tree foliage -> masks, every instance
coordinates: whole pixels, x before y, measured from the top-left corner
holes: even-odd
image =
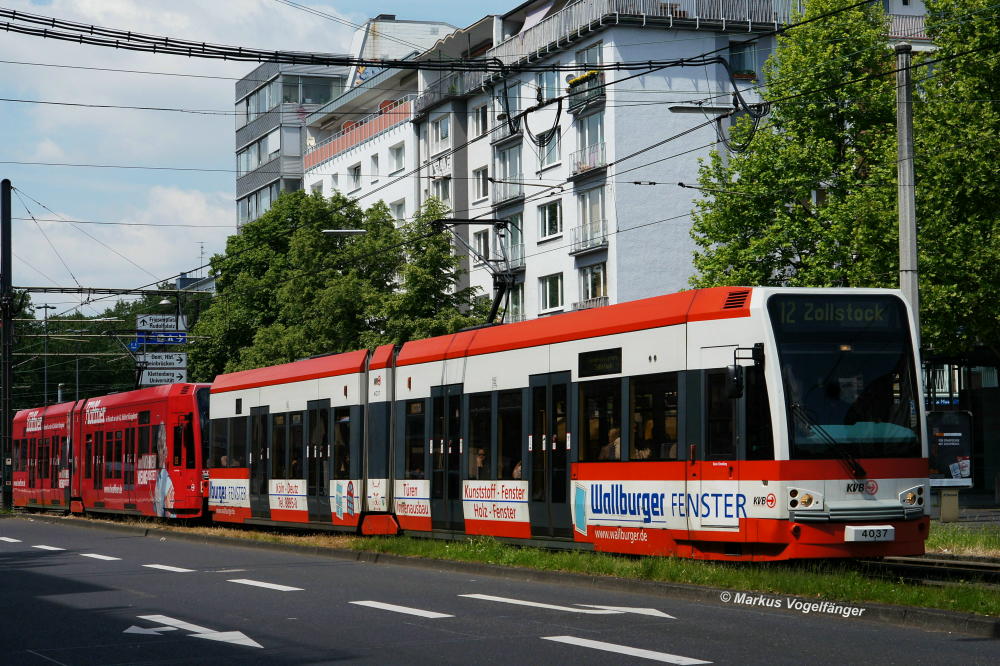
[[[883,9],[875,2],[786,32],[766,66],[766,97],[773,112],[754,136],[749,152],[728,156],[715,153],[702,165],[700,182],[707,195],[698,204],[691,235],[699,246],[692,285],[762,285],[898,287],[898,239],[894,56],[887,42]],[[1000,147],[1000,62],[996,54],[1000,36],[997,8],[986,0],[928,0],[928,29],[936,48],[913,61],[934,59],[933,68],[915,67],[914,135],[922,333],[923,347],[954,354],[985,344],[998,351],[1000,323],[993,295],[1000,284],[1000,241],[997,236]],[[848,5],[846,0],[811,0],[805,19]],[[737,141],[747,138],[751,126],[744,120],[732,130]]]
[[[700,183],[707,197],[697,203],[692,232],[696,244],[694,285],[893,286],[893,263],[896,252],[894,169],[894,84],[889,78],[867,76],[892,69],[891,55],[885,43],[882,5],[869,4],[799,27],[778,37],[778,47],[765,66],[764,100],[771,102],[771,111],[755,132],[748,118],[742,118],[731,131],[735,142],[744,142],[753,133],[749,151],[725,156],[716,151],[701,167]],[[844,0],[811,0],[803,18],[810,19],[845,5]]]
[[[353,200],[338,194],[329,199],[298,192],[282,195],[260,219],[244,226],[240,234],[229,238],[225,254],[214,257],[211,264],[217,277],[217,296],[194,330],[196,343],[191,350],[190,365],[192,376],[206,381],[220,373],[265,366],[319,354],[340,352],[458,330],[481,320],[472,289],[458,289],[461,273],[448,236],[430,223],[446,211],[438,202],[430,200],[414,221],[398,229],[383,202],[363,211]],[[345,236],[320,233],[324,229],[365,229],[364,235]]]

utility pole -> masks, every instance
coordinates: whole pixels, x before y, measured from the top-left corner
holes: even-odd
[[[0,185],[0,328],[2,328],[0,362],[0,432],[0,464],[2,464],[2,475],[0,493],[3,508],[12,508],[11,461],[12,452],[11,441],[11,410],[13,335],[14,302],[12,284],[11,206],[11,195],[12,185],[10,179],[3,179]]]
[[[43,339],[43,405],[48,406],[48,341],[48,311],[57,308],[48,304],[42,304],[38,309],[44,310]]]
[[[915,188],[913,147],[912,88],[910,67],[912,47],[908,44],[897,44],[895,48],[897,76],[897,139],[899,258],[899,287],[911,305],[915,322],[914,345],[918,353],[920,348],[920,309],[919,304],[917,238],[915,214]]]

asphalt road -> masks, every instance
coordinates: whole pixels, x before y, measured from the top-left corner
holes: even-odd
[[[890,626],[824,612],[792,613],[739,604],[713,605],[565,585],[543,584],[385,564],[371,564],[241,546],[224,546],[15,518],[0,520],[0,588],[3,592],[0,663],[24,665],[259,663],[498,664],[712,663],[735,664],[1000,664],[1000,641]]]

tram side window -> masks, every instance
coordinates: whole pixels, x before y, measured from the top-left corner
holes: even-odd
[[[104,470],[103,477],[106,479],[115,479],[115,467],[114,444],[114,434],[111,430],[104,434]]]
[[[98,431],[94,433],[94,487],[98,489],[102,488],[104,473],[104,435],[103,431]]]
[[[290,414],[289,425],[289,441],[290,457],[291,461],[290,466],[290,478],[294,479],[298,479],[302,478],[303,433],[303,412],[295,412]]]
[[[678,373],[672,372],[635,378],[631,379],[630,402],[631,424],[629,451],[629,460],[677,460],[678,396]]]
[[[746,421],[746,459],[751,460],[774,460],[774,449],[769,400],[762,366],[747,367],[745,373],[745,389],[746,401],[745,405]]]
[[[469,396],[469,434],[468,479],[492,479],[491,415],[491,393],[479,393]]]
[[[196,466],[197,455],[196,457],[193,415],[188,414],[182,426],[183,434],[184,465],[186,469],[194,469]]]
[[[407,402],[405,408],[405,423],[404,428],[405,450],[405,478],[410,479],[425,479],[425,473],[424,467],[425,461],[425,416],[423,400],[413,400]]]
[[[41,438],[38,442],[38,464],[39,462],[38,474],[39,480],[48,478],[49,474],[49,459],[48,455],[49,445],[49,438]]]
[[[138,452],[140,463],[143,463],[148,467],[148,463],[143,462],[143,458],[151,453],[150,440],[150,430],[149,426],[140,426],[138,430]]]
[[[333,455],[334,479],[346,479],[350,478],[351,469],[350,458],[351,426],[350,407],[339,407],[334,410],[334,446]]]
[[[210,426],[211,432],[211,440],[209,462],[209,467],[217,468],[220,467],[227,467],[229,460],[227,455],[229,419],[213,419]]]
[[[520,390],[502,391],[498,397],[498,404],[497,433],[499,461],[499,476],[503,479],[522,479],[521,460],[523,436],[522,407],[522,394]]]
[[[274,414],[272,417],[272,456],[271,479],[286,479],[287,464],[286,459],[287,455],[286,444],[286,414]]]
[[[245,467],[247,459],[247,445],[248,417],[242,416],[229,419],[230,425],[230,445],[229,458],[228,462],[230,467]]]
[[[119,479],[123,479],[124,455],[124,435],[123,431],[117,431],[114,434],[115,478]]]
[[[84,478],[92,478],[93,452],[93,435],[88,433],[85,437],[85,450],[84,473]]]
[[[734,415],[736,401],[728,397],[726,389],[726,370],[712,370],[707,373],[707,384],[705,397],[706,403],[706,458],[711,459],[732,459],[736,457],[736,451]]]
[[[580,400],[581,438],[579,453],[581,461],[615,461],[620,460],[621,442],[621,379],[613,379],[580,383]]]
[[[129,488],[134,487],[135,479],[135,453],[136,433],[135,429],[131,428],[125,431],[125,458],[124,481],[125,486]]]
[[[29,440],[28,470],[29,472],[29,481],[28,485],[31,489],[35,487],[35,480],[37,469],[36,457],[37,455],[37,441],[34,437]]]

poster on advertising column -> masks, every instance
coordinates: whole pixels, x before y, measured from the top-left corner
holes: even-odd
[[[972,413],[967,411],[932,411],[927,414],[928,429],[930,485],[944,487],[972,487],[971,461],[973,432],[972,427]]]

